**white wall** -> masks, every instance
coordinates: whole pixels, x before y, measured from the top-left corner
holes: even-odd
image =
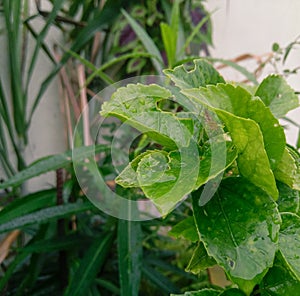
[[[214,49],[210,50],[214,57],[230,59],[246,53],[261,55],[271,52],[272,45],[275,41],[284,47],[296,39],[300,34],[300,0],[208,0],[204,3],[209,11],[218,10],[212,15],[213,25],[213,31]],[[293,51],[287,61],[286,68],[300,66],[300,45],[298,50]],[[286,132],[288,143],[295,144],[297,136],[297,129],[290,127]],[[300,92],[300,74],[293,76],[288,79],[289,84]],[[289,113],[288,116],[300,124],[300,108]],[[274,70],[269,66],[260,78],[261,79]],[[239,77],[236,73],[229,75],[228,79],[235,79]],[[253,62],[248,64],[250,68],[253,67]]]

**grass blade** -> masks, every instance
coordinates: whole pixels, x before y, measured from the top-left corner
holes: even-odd
[[[118,251],[119,269],[119,273],[121,288],[121,296],[138,296],[141,276],[142,258],[142,235],[141,226],[140,222],[135,221],[119,220],[118,227]]]
[[[27,72],[27,76],[26,85],[25,89],[26,89],[25,93],[27,94],[32,75],[38,58],[38,54],[40,50],[43,46],[43,42],[49,30],[51,25],[54,21],[64,1],[65,0],[55,0],[53,3],[52,9],[47,19],[46,23],[39,34],[36,37],[36,43],[33,54],[32,54],[28,71]]]
[[[85,254],[78,267],[71,279],[70,283],[64,295],[66,296],[70,296],[85,295],[87,290],[94,281],[97,275],[105,261],[110,250],[113,240],[114,233],[110,233],[102,238],[96,238],[94,242]]]
[[[19,199],[16,199],[9,204],[0,211],[0,225],[7,222],[11,221],[16,218],[30,213],[42,208],[50,206],[54,206],[56,202],[56,189],[50,189],[49,190],[45,190],[31,194],[30,194]]]
[[[143,265],[143,266],[142,270],[145,276],[158,287],[163,291],[166,293],[180,293],[180,290],[166,277],[164,275],[153,268],[147,265]]]
[[[162,57],[157,47],[146,31],[124,10],[122,10],[123,15],[124,15],[132,28],[141,41],[148,52],[150,54],[154,56],[155,57],[151,58],[154,67],[158,73],[159,74],[161,74],[163,69],[162,67],[163,63]]]
[[[75,203],[55,206],[44,209],[28,214],[17,217],[11,220],[0,225],[0,233],[1,233],[16,229],[23,228],[30,225],[37,224],[45,223],[52,220],[56,220],[65,217],[69,216],[73,214],[89,210],[96,208],[89,202],[85,202],[83,203]]]
[[[47,172],[66,167],[72,163],[72,150],[70,150],[65,153],[51,156],[48,156],[38,160],[6,181],[0,184],[0,189],[4,189],[10,187],[14,187],[18,186],[28,179],[35,177]],[[110,149],[105,145],[97,145],[95,146],[93,145],[91,146],[75,148],[76,152],[76,161],[81,161],[89,157],[93,156],[93,153],[97,153],[107,151]]]

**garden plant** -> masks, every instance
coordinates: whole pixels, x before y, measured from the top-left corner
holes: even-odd
[[[286,144],[282,123],[286,113],[299,105],[297,94],[280,75],[270,75],[259,84],[255,75],[233,62],[209,57],[209,47],[212,43],[210,15],[199,0],[179,1],[160,0],[150,1],[86,1],[48,0],[51,9],[45,9],[42,1],[35,1],[37,12],[32,14],[31,0],[3,0],[0,5],[4,28],[1,32],[7,40],[8,72],[0,71],[0,158],[2,178],[0,182],[0,295],[119,295],[123,296],[150,295],[296,295],[300,288],[299,217],[300,160],[298,149]],[[62,154],[47,156],[28,164],[24,152],[31,140],[29,130],[32,119],[50,84],[58,76],[60,83],[67,135],[67,151]],[[96,105],[88,110],[94,116],[103,118],[105,132],[97,142],[90,141],[91,129],[80,127],[85,105],[91,106],[97,92],[109,85],[115,90],[102,106]],[[93,198],[87,198],[78,173],[82,168],[84,177],[99,189],[96,181],[100,175],[109,191],[115,216],[102,211]],[[130,144],[125,166],[116,167],[114,145],[122,145],[124,139],[117,137],[120,124],[139,134]],[[40,55],[53,63],[53,71],[46,74],[33,99],[29,104],[29,90],[35,83],[33,78]],[[48,171],[55,175],[55,186],[27,193],[23,184]],[[226,82],[213,66],[217,61],[240,72],[250,83]],[[63,41],[52,48],[46,37],[54,27],[63,33]],[[225,284],[217,284],[213,267],[218,265],[228,279]],[[285,49],[274,45],[274,53],[285,60],[294,44]],[[140,210],[135,206],[147,201],[155,206],[153,211]],[[126,206],[122,208],[112,203],[115,194],[123,197]],[[113,84],[133,76],[139,76],[140,83],[121,83]],[[38,29],[33,25],[36,19],[44,21]],[[33,45],[33,53],[28,50],[28,39]]]

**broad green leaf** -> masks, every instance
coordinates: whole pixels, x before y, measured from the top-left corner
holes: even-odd
[[[183,238],[188,240],[192,242],[195,242],[199,240],[199,238],[197,230],[194,219],[192,216],[189,216],[174,226],[172,228],[170,232],[169,230],[169,235],[170,235],[176,238]]]
[[[300,288],[300,281],[296,280],[285,267],[276,263],[268,272],[260,285],[260,296],[294,296],[299,294]]]
[[[291,213],[284,213],[281,215],[282,219],[282,224],[280,229],[279,238],[279,249],[282,256],[285,262],[289,268],[296,278],[300,281],[300,217],[295,214]]]
[[[159,50],[153,41],[144,29],[124,10],[122,10],[123,15],[124,15],[132,28],[141,41],[148,52],[150,54],[154,56],[156,58],[151,58],[154,67],[159,74],[162,72],[162,68],[163,62],[162,57]]]
[[[125,188],[138,187],[139,187],[139,184],[136,171],[139,163],[143,157],[151,153],[158,152],[158,150],[150,150],[152,151],[147,151],[143,153],[142,153],[132,160],[117,177],[115,180],[117,184],[118,184]]]
[[[141,222],[136,221],[119,220],[118,225],[118,251],[119,269],[119,273],[121,289],[121,296],[138,296],[139,292],[140,282],[141,277],[142,257],[142,237]]]
[[[199,192],[193,193],[193,206],[194,214],[201,241],[203,242],[209,256],[213,257],[219,265],[223,267],[233,281],[239,284],[240,288],[247,294],[251,292],[253,288],[262,278],[270,266],[272,266],[275,254],[278,247],[278,234],[281,220],[275,202],[263,191],[243,178],[239,177],[233,177],[224,180],[214,197],[204,206],[199,207]]]
[[[259,126],[263,136],[264,146],[270,161],[271,168],[275,168],[278,163],[281,159],[285,148],[285,136],[284,131],[277,120],[270,111],[259,98],[253,96],[243,88],[239,86],[235,87],[230,84],[220,84],[216,86],[209,86],[206,88],[195,89],[183,91],[184,94],[188,95],[206,105],[210,108],[213,108],[219,116],[218,110],[220,112],[227,112],[238,117],[254,120]]]
[[[296,150],[289,146],[287,146],[285,150],[282,158],[280,162],[274,172],[276,179],[286,184],[292,188],[298,190],[300,190],[300,156],[298,152]]]
[[[106,102],[102,105],[101,116],[114,116],[142,132],[147,133],[152,139],[165,146],[175,149],[179,146],[188,146],[191,136],[185,122],[189,119],[182,120],[177,118],[173,113],[167,112],[162,112],[157,106],[157,102],[165,99],[169,99],[172,95],[170,91],[164,88],[154,84],[149,85],[137,84],[130,84],[125,87],[121,87],[112,95],[110,100]]]
[[[101,269],[107,257],[112,245],[113,239],[113,233],[109,233],[102,237],[96,237],[95,241],[87,251],[81,261],[79,265],[71,279],[69,284],[64,294],[66,296],[70,296],[81,295],[85,294],[88,289],[93,282],[96,277],[98,273]]]
[[[199,242],[195,249],[193,254],[187,267],[186,270],[191,272],[195,274],[199,274],[202,271],[214,265],[216,265],[216,261],[210,256],[208,255],[206,250],[202,242]]]
[[[295,213],[295,214],[299,213],[300,207],[300,193],[298,190],[294,190],[292,189],[287,185],[283,183],[279,182],[277,182],[277,186],[279,191],[279,199],[277,200],[278,208],[280,212],[286,212]]]
[[[187,71],[183,65],[176,67],[172,70],[164,70],[164,74],[170,78],[175,84],[177,86],[182,89],[196,88],[200,87],[204,87],[211,84],[225,83],[223,77],[215,70],[211,64],[201,59],[193,60],[194,66],[193,70]]]
[[[196,185],[199,168],[199,157],[198,152],[193,149],[186,148],[181,151],[183,153],[176,152],[172,152],[166,155],[164,152],[154,152],[143,157],[139,163],[137,169],[137,176],[139,184],[146,196],[151,199],[163,215],[168,214],[179,202],[185,198],[187,194],[191,192]]]
[[[156,150],[148,151],[136,157],[120,174],[116,179],[116,182],[123,187],[141,187],[146,196],[151,199],[162,213],[166,214],[170,211],[188,194],[202,185],[218,176],[220,174],[235,161],[237,154],[235,147],[229,142],[225,142],[223,137],[223,140],[214,142],[212,146],[205,145],[200,153],[197,148],[185,148],[180,151],[173,151],[169,153]]]
[[[260,97],[267,107],[268,105],[273,114],[278,118],[283,117],[287,112],[296,108],[299,106],[299,102],[298,97],[295,92],[287,83],[282,76],[276,75],[270,75],[262,81],[257,90],[255,95]]]
[[[89,202],[82,203],[76,203],[54,206],[43,209],[27,214],[16,217],[15,218],[0,225],[0,233],[6,232],[11,230],[25,227],[30,225],[44,223],[52,220],[56,220],[65,217],[81,212],[96,208]]]
[[[206,288],[198,291],[194,291],[186,292],[183,294],[171,294],[171,296],[216,296],[220,295],[221,290],[210,289]]]
[[[281,130],[276,126],[270,127],[275,134],[274,138],[278,139],[279,143],[272,141],[272,135],[268,130],[269,123],[265,125],[260,121],[260,125],[253,120],[248,118],[250,116],[256,120],[260,120],[264,121],[263,114],[257,108],[261,107],[265,109],[258,99],[251,100],[251,95],[246,91],[239,87],[236,88],[230,85],[220,84],[216,86],[210,86],[206,88],[182,90],[182,92],[190,98],[201,104],[205,105],[216,113],[226,126],[231,136],[233,142],[239,153],[237,161],[239,169],[241,174],[253,183],[264,190],[271,195],[274,199],[278,198],[278,191],[276,185],[274,176],[270,166],[280,160],[284,151],[281,147],[285,142],[281,135]],[[261,129],[263,127],[269,145],[266,145],[263,133]],[[267,119],[274,118],[270,113],[270,116],[266,115]],[[266,151],[267,147],[270,155],[270,161]],[[256,112],[261,115],[253,115]],[[250,111],[248,115],[247,107]],[[243,99],[245,104],[242,105]],[[275,144],[275,148],[271,147]],[[276,149],[278,143],[278,151]],[[240,117],[245,116],[246,118]]]
[[[30,179],[34,177],[38,176],[47,172],[66,167],[72,163],[72,153],[76,154],[76,161],[82,161],[92,154],[111,150],[108,146],[104,145],[91,146],[75,148],[62,154],[59,154],[42,158],[36,161],[23,170],[19,172],[15,175],[6,181],[0,184],[0,189],[17,186]]]
[[[51,190],[46,190],[30,194],[21,198],[14,200],[5,207],[0,211],[0,225],[1,225],[19,217],[30,213],[40,209],[56,205],[56,190],[50,189]]]

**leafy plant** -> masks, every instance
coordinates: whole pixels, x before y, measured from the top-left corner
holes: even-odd
[[[267,295],[273,289],[277,291],[276,285],[279,268],[283,270],[288,283],[280,286],[280,295],[290,295],[299,285],[300,276],[299,271],[300,262],[299,243],[299,226],[300,154],[286,143],[283,129],[277,120],[299,105],[297,96],[281,76],[273,75],[266,77],[258,87],[252,88],[250,92],[244,87],[225,82],[221,75],[208,63],[203,60],[195,60],[192,68],[188,70],[182,65],[172,70],[164,70],[165,75],[175,84],[157,85],[130,84],[117,90],[111,97],[110,101],[103,104],[101,112],[102,116],[114,116],[146,134],[153,143],[159,144],[160,149],[149,146],[132,160],[116,179],[117,183],[126,188],[140,188],[146,197],[150,199],[164,216],[168,215],[187,195],[191,195],[193,214],[174,227],[171,233],[177,237],[183,237],[195,244],[195,251],[187,268],[193,272],[198,272],[216,264],[222,267],[233,285],[237,285],[239,289],[227,289],[201,290],[197,292],[188,292],[183,295]],[[173,108],[164,109],[165,100],[172,100]],[[206,188],[210,188],[209,195]]]

